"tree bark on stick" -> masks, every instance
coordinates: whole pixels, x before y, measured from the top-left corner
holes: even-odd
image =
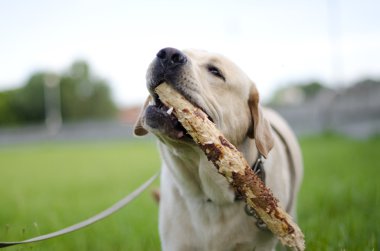
[[[166,83],[163,83],[156,88],[155,91],[163,103],[169,108],[173,107],[173,113],[189,134],[204,152],[207,157],[214,165],[222,176],[223,175],[232,186],[237,194],[243,198],[249,207],[253,208],[271,231],[276,235],[283,244],[297,250],[301,251],[305,249],[304,235],[296,223],[294,223],[290,215],[278,205],[278,201],[257,175],[253,172],[242,154],[238,151],[236,147],[229,142],[216,127],[214,123],[209,120],[207,115],[199,108],[194,106],[183,96]]]

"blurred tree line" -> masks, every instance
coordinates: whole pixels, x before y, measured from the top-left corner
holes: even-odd
[[[59,90],[60,102],[60,110],[63,121],[69,121],[85,119],[100,119],[113,117],[116,113],[117,109],[111,97],[111,92],[106,81],[96,77],[91,73],[89,65],[84,61],[75,61],[65,73],[59,74],[53,74],[49,72],[39,72],[32,74],[23,87],[18,89],[0,92],[0,125],[14,125],[30,123],[39,123],[44,121],[46,117],[46,107],[45,103],[46,99],[47,82],[47,78],[52,76],[56,79]]]
[[[299,83],[289,84],[283,87],[281,87],[276,90],[267,104],[270,105],[279,105],[293,101],[297,103],[304,101],[306,99],[312,98],[316,95],[321,91],[327,89],[325,85],[318,81],[312,81],[308,82],[303,82]],[[293,100],[298,99],[300,100]]]
[[[380,79],[364,78],[364,79],[351,83],[344,87],[329,87],[325,84],[321,82],[317,81],[310,81],[295,83],[291,83],[285,86],[279,88],[275,91],[270,100],[265,103],[270,106],[289,105],[299,105],[307,100],[311,100],[317,97],[322,93],[343,93],[349,91],[361,89],[364,90],[375,90],[380,84]]]

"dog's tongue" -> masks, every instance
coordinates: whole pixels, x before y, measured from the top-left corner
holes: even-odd
[[[177,138],[180,139],[184,137],[185,135],[186,134],[182,131],[178,131],[180,132],[177,132]]]
[[[167,134],[171,136],[173,138],[180,139],[184,137],[186,133],[185,129],[182,126],[175,117],[176,116],[172,115],[170,117],[171,122],[167,127]]]

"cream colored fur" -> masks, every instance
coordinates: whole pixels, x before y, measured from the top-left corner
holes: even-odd
[[[161,195],[159,207],[159,230],[163,251],[223,251],[254,250],[259,251],[274,250],[277,242],[276,238],[269,232],[258,229],[255,224],[256,220],[244,213],[244,203],[240,201],[236,202],[234,193],[223,176],[219,175],[212,163],[208,161],[197,145],[187,141],[176,140],[166,136],[163,132],[156,128],[150,128],[145,119],[145,109],[149,104],[147,102],[136,125],[135,134],[142,135],[149,131],[155,134],[159,140],[158,147],[162,158]],[[281,205],[291,214],[295,217],[296,198],[302,177],[302,162],[301,153],[296,138],[283,119],[272,110],[262,109],[259,103],[259,96],[255,84],[232,62],[220,55],[196,50],[183,51],[189,62],[181,72],[181,87],[192,100],[206,111],[226,137],[232,143],[242,152],[249,163],[254,164],[260,152],[267,157],[264,163],[266,178],[265,182],[279,200]],[[205,70],[205,65],[216,65],[224,75],[225,81],[217,78]],[[147,76],[152,73],[148,70]]]

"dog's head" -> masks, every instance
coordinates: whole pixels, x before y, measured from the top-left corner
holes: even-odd
[[[190,143],[191,141],[186,132],[177,120],[160,101],[154,90],[160,83],[167,82],[194,104],[203,110],[222,132],[229,141],[236,145],[242,143],[247,136],[255,139],[256,145],[260,153],[266,156],[274,144],[269,124],[263,116],[259,102],[259,95],[255,85],[234,63],[220,55],[197,50],[186,50],[182,51],[172,48],[164,48],[158,52],[155,58],[150,65],[146,75],[147,85],[150,94],[135,126],[135,134],[139,136],[147,134],[149,130],[167,144],[171,142]]]

